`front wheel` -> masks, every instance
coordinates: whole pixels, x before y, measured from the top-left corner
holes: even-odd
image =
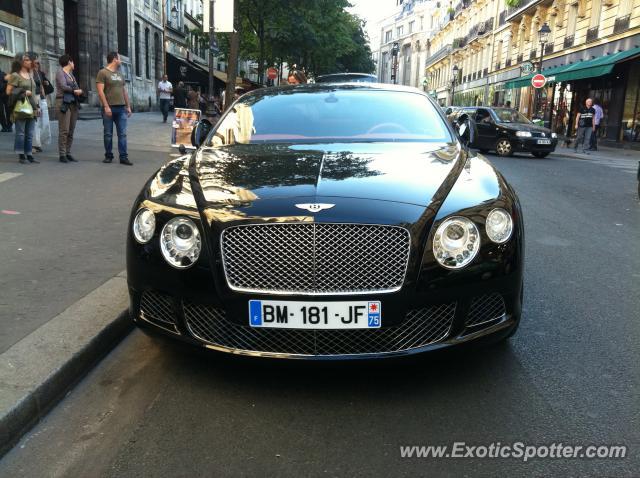
[[[504,157],[513,155],[513,149],[511,144],[509,140],[505,138],[502,138],[497,141],[496,146],[496,151],[499,156]]]
[[[537,158],[543,158],[547,157],[550,153],[551,152],[532,152],[532,155]]]

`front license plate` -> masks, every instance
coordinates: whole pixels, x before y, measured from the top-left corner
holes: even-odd
[[[381,324],[381,301],[327,302],[306,302],[259,300],[249,300],[249,322],[251,327],[305,329],[356,329],[379,328]]]
[[[547,139],[538,139],[537,142],[537,144],[542,144],[549,145],[551,144],[551,140]]]

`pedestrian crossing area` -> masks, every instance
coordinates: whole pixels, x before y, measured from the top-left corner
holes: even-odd
[[[16,178],[22,175],[22,173],[6,172],[1,172],[0,170],[0,183]]]

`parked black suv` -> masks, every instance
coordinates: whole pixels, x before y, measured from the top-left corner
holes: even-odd
[[[543,158],[556,149],[558,136],[549,129],[534,124],[515,109],[498,107],[463,107],[456,111],[452,119],[453,124],[461,125],[466,122],[471,135],[469,146],[479,149],[483,153],[493,149],[500,156],[510,156],[515,152],[529,152],[539,158]]]

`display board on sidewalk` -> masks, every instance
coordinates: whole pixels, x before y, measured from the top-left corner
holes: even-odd
[[[191,143],[191,134],[193,129],[200,119],[201,111],[196,109],[176,108],[172,126],[171,147],[178,147],[181,145],[188,149],[196,149]]]

